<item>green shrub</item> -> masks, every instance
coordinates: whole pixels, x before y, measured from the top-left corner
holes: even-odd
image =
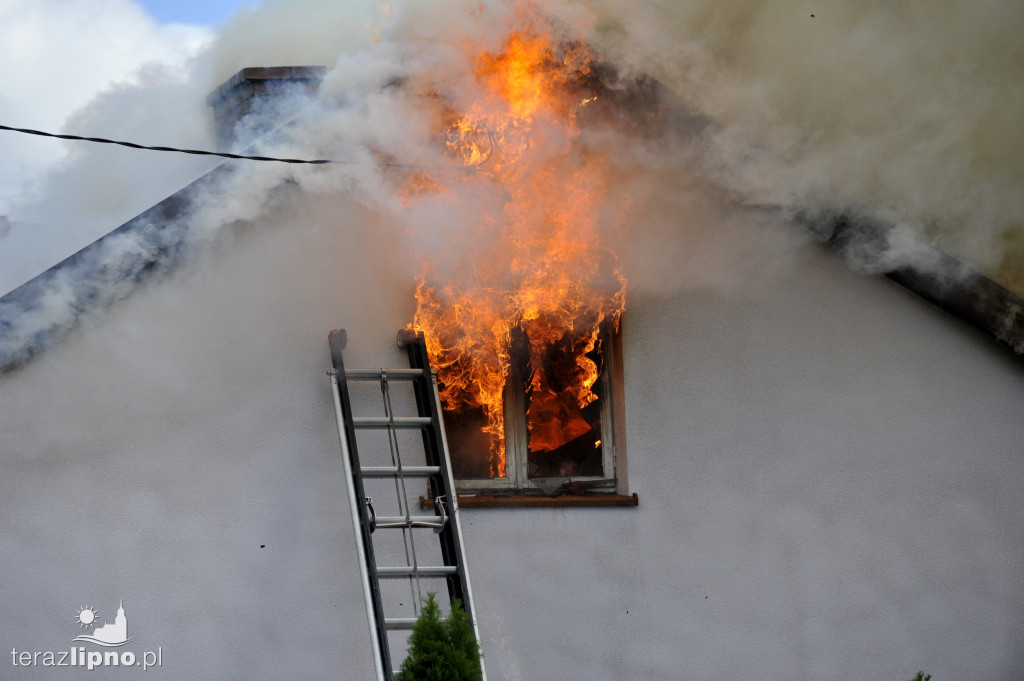
[[[453,601],[449,616],[443,620],[434,594],[430,593],[424,601],[422,610],[410,636],[407,657],[402,664],[395,681],[479,681],[482,677],[481,654],[467,615],[458,600]]]
[[[930,681],[931,675],[929,674],[925,674],[920,670],[917,675],[910,681]]]

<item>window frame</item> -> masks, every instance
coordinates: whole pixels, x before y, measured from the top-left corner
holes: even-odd
[[[455,478],[455,487],[460,495],[550,496],[564,482],[582,483],[590,494],[599,495],[626,494],[624,392],[621,319],[618,324],[606,323],[602,329],[603,365],[598,381],[601,398],[601,419],[602,475],[532,478],[528,477],[528,438],[524,376],[515,373],[505,386],[504,401],[506,464],[506,476],[501,478]]]

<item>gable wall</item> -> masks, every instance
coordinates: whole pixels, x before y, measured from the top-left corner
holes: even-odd
[[[463,518],[490,679],[567,679],[904,678],[923,668],[941,678],[1015,679],[1024,660],[1024,508],[1021,504],[1024,374],[1019,360],[887,281],[856,277],[828,253],[807,246],[794,270],[730,292],[693,289],[663,297],[632,294],[624,326],[629,479],[641,502],[637,509],[538,509],[464,510]],[[64,650],[78,631],[74,613],[88,603],[109,619],[123,597],[136,653],[161,646],[164,660],[155,678],[370,678],[372,669],[329,388],[326,332],[342,325],[350,330],[349,366],[402,366],[393,334],[411,315],[409,263],[389,258],[385,235],[344,227],[358,222],[349,206],[328,224],[293,205],[170,279],[154,284],[22,370],[0,378],[0,573],[5,601],[0,640],[18,650]],[[61,678],[65,670],[12,668],[8,659],[3,678]]]

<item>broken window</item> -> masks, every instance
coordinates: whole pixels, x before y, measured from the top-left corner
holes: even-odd
[[[503,392],[503,438],[495,433],[483,408],[445,404],[444,416],[449,450],[458,488],[464,492],[516,492],[533,494],[615,492],[617,488],[617,444],[621,450],[621,378],[620,339],[616,324],[609,320],[601,328],[592,348],[580,347],[580,340],[567,333],[559,341],[532,348],[528,335],[520,329],[510,335],[509,369]],[[596,380],[584,391],[579,382],[581,370],[596,372]]]

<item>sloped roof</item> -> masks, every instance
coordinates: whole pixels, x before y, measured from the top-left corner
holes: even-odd
[[[1019,355],[1024,355],[1024,299],[999,283],[916,237],[910,236],[915,239],[914,247],[918,254],[911,263],[894,262],[890,267],[877,271],[934,304],[987,334]],[[842,213],[798,216],[797,221],[809,228],[820,238],[833,246],[856,267],[859,262],[884,262],[880,255],[888,249],[896,228],[872,218]]]
[[[107,308],[130,294],[140,283],[174,269],[187,254],[194,209],[202,201],[217,197],[222,181],[232,173],[235,165],[223,163],[147,210],[0,298],[0,375],[21,366],[72,332],[88,313]],[[294,111],[281,106],[285,96],[314,94],[326,70],[323,66],[251,67],[241,70],[210,94],[207,101],[214,109],[219,145],[251,144],[253,134],[274,133],[261,127],[275,116],[289,117]],[[250,114],[255,122],[236,136],[235,126]]]
[[[168,272],[181,262],[187,250],[187,241],[193,205],[201,195],[212,190],[233,168],[228,164],[222,164],[152,207],[0,298],[0,375],[21,366],[69,334],[87,313],[108,307],[127,296],[143,281]]]

